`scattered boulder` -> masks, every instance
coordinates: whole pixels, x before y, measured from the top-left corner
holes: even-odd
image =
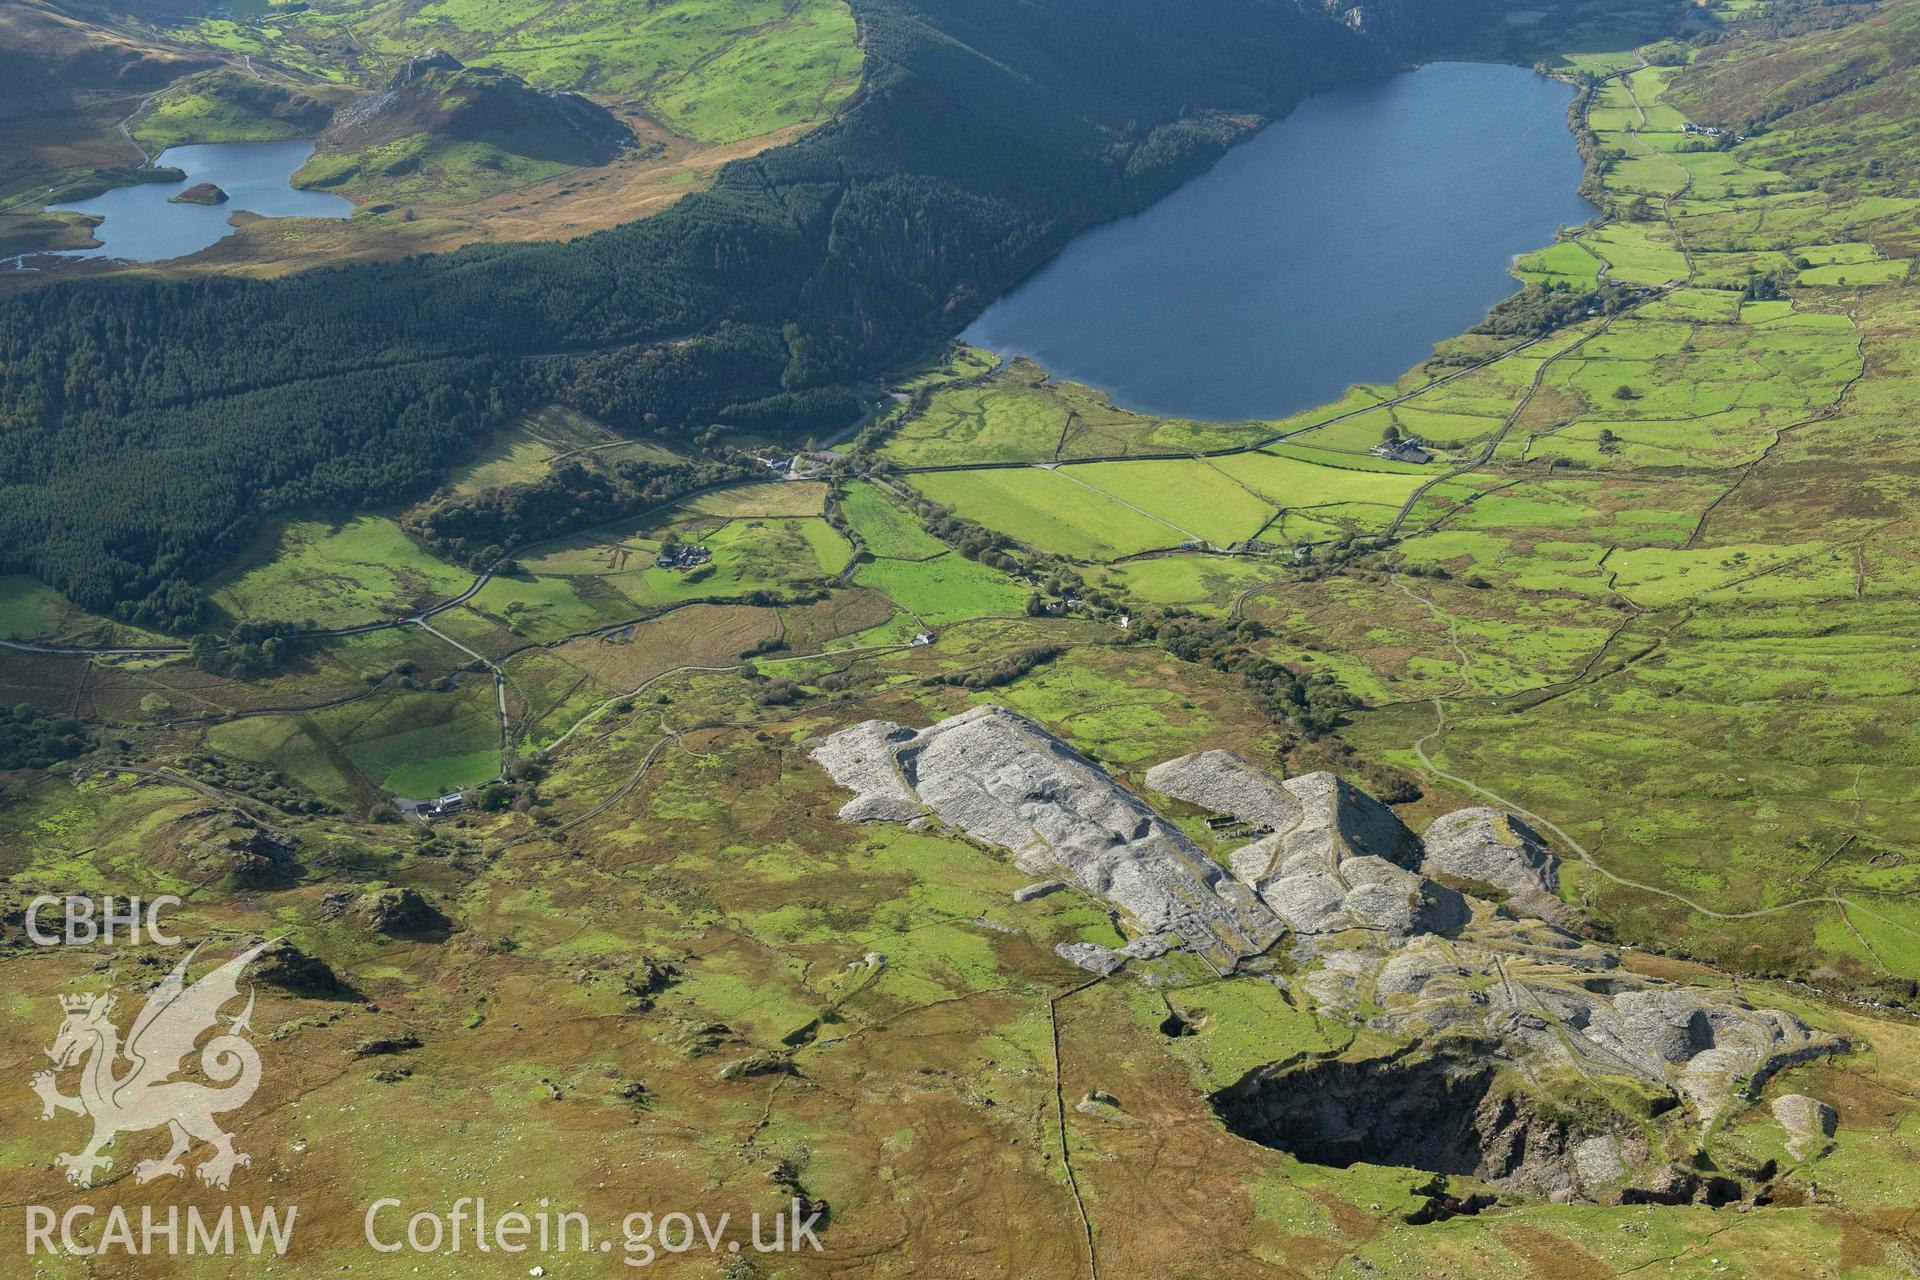
[[[1014,891],[1012,897],[1015,902],[1024,903],[1050,894],[1065,887],[1064,883],[1058,880],[1043,880],[1026,885]]]
[[[1137,1124],[1141,1122],[1125,1112],[1116,1096],[1105,1090],[1094,1088],[1089,1090],[1076,1105],[1075,1109],[1080,1114],[1110,1122],[1128,1125]]]

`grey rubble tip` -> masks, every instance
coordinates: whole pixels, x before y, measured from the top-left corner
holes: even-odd
[[[1060,957],[1077,966],[1100,976],[1109,976],[1123,966],[1124,960],[1122,956],[1107,948],[1090,942],[1063,942],[1056,945],[1055,951]]]
[[[995,706],[983,705],[917,732],[879,720],[844,729],[811,745],[811,756],[856,797],[841,809],[842,819],[910,821],[932,816],[976,839],[1005,849],[1030,873],[1054,872],[1128,912],[1144,933],[1173,933],[1223,975],[1242,959],[1261,953],[1281,935],[1283,924],[1263,903],[1174,827],[1068,744],[1028,718]]]
[[[1489,885],[1509,895],[1515,904],[1554,918],[1545,901],[1555,899],[1559,886],[1557,864],[1539,833],[1518,818],[1498,809],[1482,807],[1459,810],[1436,819],[1422,834],[1422,869],[1427,875],[1444,874]]]
[[[1335,933],[1359,927],[1401,938],[1417,930],[1442,931],[1464,920],[1464,908],[1450,894],[1418,876],[1418,841],[1388,808],[1329,772],[1316,772],[1281,782],[1227,751],[1210,751],[1168,761],[1148,771],[1146,785],[1168,796],[1229,813],[1245,824],[1272,827],[1271,833],[1228,854],[1234,875],[1255,891],[1297,934]]]
[[[1837,1114],[1832,1106],[1806,1095],[1788,1094],[1773,1099],[1770,1112],[1788,1134],[1787,1151],[1796,1160],[1804,1159],[1837,1131]]]
[[[1297,986],[1320,1007],[1417,1044],[1450,1040],[1488,1045],[1492,1056],[1527,1067],[1637,1078],[1672,1092],[1705,1124],[1785,1066],[1849,1048],[1786,1013],[1751,1006],[1735,993],[1676,985],[1623,971],[1617,954],[1574,933],[1572,910],[1556,897],[1557,865],[1539,833],[1506,812],[1482,807],[1446,815],[1416,837],[1385,805],[1328,772],[1280,780],[1228,751],[1206,751],[1158,764],[1145,775],[1148,788],[1272,831],[1230,853],[1231,875],[1096,764],[1026,717],[988,705],[918,731],[879,720],[856,725],[810,744],[812,756],[855,796],[839,811],[848,821],[944,822],[978,840],[1004,848],[1030,873],[1055,872],[1129,915],[1134,941],[1116,951],[1090,943],[1061,943],[1060,956],[1102,976],[1183,943],[1224,973],[1292,931]],[[1574,1135],[1580,1142],[1525,1175],[1578,1195],[1617,1176],[1619,1143],[1604,1133]],[[1788,1102],[1781,1121],[1805,1149],[1824,1123],[1819,1112]],[[1504,905],[1474,891],[1476,885],[1507,896]],[[1436,883],[1434,875],[1465,883],[1465,891]],[[1049,881],[1019,891],[1034,897]]]

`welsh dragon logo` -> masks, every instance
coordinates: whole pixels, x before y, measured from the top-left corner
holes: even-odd
[[[240,953],[189,986],[185,974],[199,947],[182,960],[152,992],[133,1023],[124,1046],[111,1016],[117,1001],[113,994],[60,996],[65,1017],[54,1043],[46,1052],[56,1067],[35,1074],[30,1085],[43,1102],[42,1119],[52,1119],[59,1110],[89,1116],[95,1124],[91,1139],[79,1154],[62,1153],[56,1158],[71,1184],[90,1187],[96,1173],[112,1170],[113,1158],[102,1153],[121,1133],[165,1126],[172,1144],[163,1159],[141,1161],[132,1172],[138,1184],[186,1173],[181,1158],[197,1140],[212,1150],[194,1169],[201,1183],[227,1189],[234,1168],[251,1163],[213,1117],[245,1105],[259,1085],[261,1064],[257,1049],[246,1039],[254,1001],[250,988],[244,1009],[200,1049],[199,1068],[213,1084],[176,1078],[201,1035],[221,1023],[220,1010],[239,995],[239,980],[246,966],[272,943],[271,939]],[[56,1074],[79,1064],[78,1097],[60,1094]]]

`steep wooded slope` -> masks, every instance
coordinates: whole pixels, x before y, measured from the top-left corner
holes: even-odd
[[[112,283],[44,288],[0,307],[0,567],[31,571],[82,603],[165,625],[192,615],[185,583],[211,568],[264,506],[306,500],[344,503],[389,500],[417,486],[488,421],[529,394],[561,399],[633,428],[693,429],[739,411],[806,418],[820,389],[838,387],[959,328],[989,298],[1044,262],[1080,228],[1151,201],[1315,87],[1391,68],[1403,55],[1318,9],[1256,0],[1216,0],[1170,24],[1156,1],[864,0],[858,7],[870,66],[860,101],[840,120],[793,145],[729,167],[712,190],[659,217],[564,245],[470,252],[274,282]]]

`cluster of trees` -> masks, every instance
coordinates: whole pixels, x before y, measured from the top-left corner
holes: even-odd
[[[407,518],[406,527],[441,555],[474,569],[493,568],[514,549],[573,530],[621,520],[702,489],[766,476],[765,466],[732,451],[685,460],[622,460],[609,468],[567,459],[538,481],[511,484],[464,496],[450,496],[425,505]]]
[[[782,706],[791,705],[805,698],[805,690],[793,680],[782,677],[766,681],[761,687],[756,699],[759,706]]]
[[[1159,0],[1033,5],[1017,0],[855,0],[867,61],[867,82],[854,108],[794,144],[727,166],[711,188],[650,219],[563,244],[497,246],[277,279],[112,280],[48,285],[0,302],[0,571],[30,571],[87,607],[163,626],[202,619],[189,587],[243,545],[260,513],[300,502],[342,508],[417,496],[453,457],[513,411],[557,399],[631,430],[705,438],[728,420],[807,432],[851,412],[856,381],[944,339],[1086,227],[1147,203],[1210,163],[1253,125],[1314,89],[1387,69],[1402,56],[1315,7],[1217,0],[1169,22]],[[446,510],[436,524],[477,551],[517,536],[473,511]]]
[[[260,513],[296,504],[348,508],[406,498],[505,411],[506,393],[497,363],[487,359],[440,360],[200,397],[192,391],[201,356],[161,337],[168,310],[150,304],[178,286],[95,284],[31,291],[0,307],[0,572],[30,572],[84,607],[142,625],[180,631],[204,623],[210,615],[194,584],[245,546]],[[206,282],[209,292],[242,287],[244,282]],[[35,332],[31,316],[48,311],[45,331]],[[311,346],[318,334],[286,339]]]
[[[1567,111],[1568,125],[1575,138],[1577,150],[1583,164],[1583,176],[1577,190],[1583,198],[1596,205],[1601,205],[1606,196],[1605,167],[1609,157],[1597,133],[1592,129],[1589,118],[1590,110],[1599,91],[1599,82],[1590,73],[1582,72],[1576,76],[1576,94]],[[1537,67],[1544,75],[1548,68]]]
[[[1037,646],[1015,652],[986,665],[959,672],[949,673],[939,677],[940,683],[976,691],[1001,687],[1019,680],[1040,666],[1050,662],[1060,656],[1063,651],[1059,646]]]
[[[189,646],[190,658],[199,668],[212,674],[239,679],[257,679],[278,669],[300,651],[298,635],[304,626],[290,621],[244,622],[233,629],[223,643],[208,631],[195,634]]]
[[[1178,608],[1138,619],[1131,631],[1138,640],[1156,642],[1178,658],[1239,676],[1253,692],[1268,717],[1312,739],[1328,733],[1340,725],[1342,713],[1356,704],[1329,673],[1306,674],[1261,654],[1252,647],[1266,632],[1252,619],[1231,620],[1202,617]]]
[[[514,811],[528,814],[535,822],[545,822],[549,816],[541,803],[539,785],[548,774],[548,760],[543,754],[516,759],[508,764],[503,777],[483,785],[477,792],[476,803],[484,811],[493,812]],[[622,714],[631,711],[632,705],[629,701],[619,708]]]
[[[1499,336],[1539,337],[1592,315],[1611,315],[1630,307],[1644,295],[1641,291],[1611,280],[1604,280],[1595,289],[1578,288],[1562,282],[1530,282],[1522,290],[1495,304],[1473,332]]]
[[[951,509],[911,490],[896,493],[930,533],[965,557],[1009,574],[1025,572],[1018,545],[1004,534],[957,515]],[[882,475],[887,469],[884,460],[865,454],[855,454],[854,467],[866,466],[868,475]],[[857,542],[864,543],[836,505],[830,504],[828,518],[841,520],[841,531]]]
[[[80,723],[73,719],[48,715],[26,704],[20,704],[10,708],[0,707],[0,769],[43,769],[86,752],[92,745]]]
[[[227,791],[237,792],[270,805],[287,814],[322,814],[338,812],[336,807],[314,796],[285,775],[267,766],[208,753],[186,756],[180,763],[181,770],[197,780]]]
[[[1882,7],[1874,0],[1772,0],[1750,15],[1743,15],[1743,27],[1750,21],[1756,30],[1771,40],[1846,26],[1870,16]]]

